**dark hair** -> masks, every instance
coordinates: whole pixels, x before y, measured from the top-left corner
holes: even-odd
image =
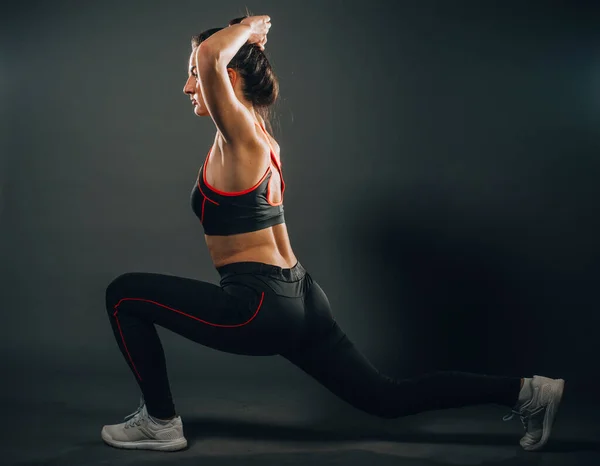
[[[244,44],[226,67],[235,69],[242,77],[244,81],[243,89],[244,97],[252,103],[257,111],[264,120],[268,130],[271,134],[273,133],[270,121],[270,111],[269,107],[276,102],[279,94],[279,85],[278,80],[264,52],[255,44]],[[212,28],[192,37],[191,42],[192,48],[194,49],[210,36],[225,28]],[[230,20],[229,26],[240,23],[246,16]]]

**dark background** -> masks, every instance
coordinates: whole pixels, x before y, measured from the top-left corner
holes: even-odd
[[[445,368],[505,375],[563,377],[585,397],[597,391],[599,247],[600,54],[596,7],[584,2],[255,1],[247,5],[253,13],[272,16],[267,53],[280,79],[281,98],[275,109],[275,134],[280,143],[286,184],[286,218],[295,253],[328,294],[339,324],[377,367],[396,377]],[[188,199],[197,173],[216,132],[210,119],[197,119],[183,92],[192,35],[245,13],[245,2],[155,1],[27,2],[3,5],[1,48],[0,260],[1,344],[4,401],[25,392],[45,393],[53,380],[69,377],[98,397],[109,375],[116,375],[114,387],[134,410],[138,389],[114,341],[104,307],[104,289],[115,276],[128,271],[149,271],[217,281],[197,220]],[[161,329],[175,400],[187,385],[201,398],[204,380],[220,386],[223,398],[252,384],[286,392],[288,385],[306,387],[303,409],[318,416],[340,402],[280,358],[255,358],[219,353]]]

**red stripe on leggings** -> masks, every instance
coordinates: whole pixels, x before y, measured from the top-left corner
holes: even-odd
[[[116,308],[114,315],[122,340],[125,349],[135,372],[140,381],[142,381],[142,379],[132,359],[126,344],[121,328],[117,315],[118,311],[117,306],[115,306],[115,310]]]
[[[205,208],[206,200],[207,198],[206,197],[203,199],[201,211],[201,215],[200,222],[202,223],[204,222],[204,218]]]
[[[139,301],[154,304],[156,305],[185,316],[211,326],[223,328],[233,328],[245,326],[251,322],[257,315],[262,305],[264,298],[264,292],[261,293],[261,298],[256,310],[251,318],[245,322],[240,324],[225,325],[223,324],[217,324],[206,321],[178,310],[154,301],[140,298],[123,298],[114,306],[115,310],[114,316],[116,320],[123,343],[125,349],[136,374],[141,382],[142,379],[137,370],[129,352],[117,317],[118,309],[119,305],[124,301]]]

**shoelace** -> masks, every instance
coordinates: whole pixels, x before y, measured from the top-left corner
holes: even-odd
[[[503,421],[507,421],[512,420],[515,414],[519,415],[519,416],[525,430],[527,430],[528,421],[534,416],[544,410],[546,408],[543,406],[539,406],[538,408],[532,411],[527,412],[527,410],[519,411],[511,410],[511,414],[503,417]]]
[[[144,406],[144,402],[142,397],[140,400],[140,404],[136,411],[128,415],[123,419],[128,422],[125,423],[125,428],[129,428],[134,426],[134,425],[138,426],[141,425],[141,421],[140,417]]]

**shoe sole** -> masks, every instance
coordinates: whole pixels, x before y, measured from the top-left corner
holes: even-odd
[[[523,449],[529,451],[533,451],[541,449],[547,442],[550,436],[552,427],[555,421],[557,412],[563,396],[565,383],[563,379],[558,379],[554,396],[547,406],[543,421],[543,433],[540,441],[532,445],[524,446]]]
[[[177,451],[187,447],[187,441],[185,438],[167,441],[149,440],[142,440],[133,442],[115,441],[103,428],[101,435],[104,442],[113,447],[124,449],[138,449],[145,450],[168,451]]]

